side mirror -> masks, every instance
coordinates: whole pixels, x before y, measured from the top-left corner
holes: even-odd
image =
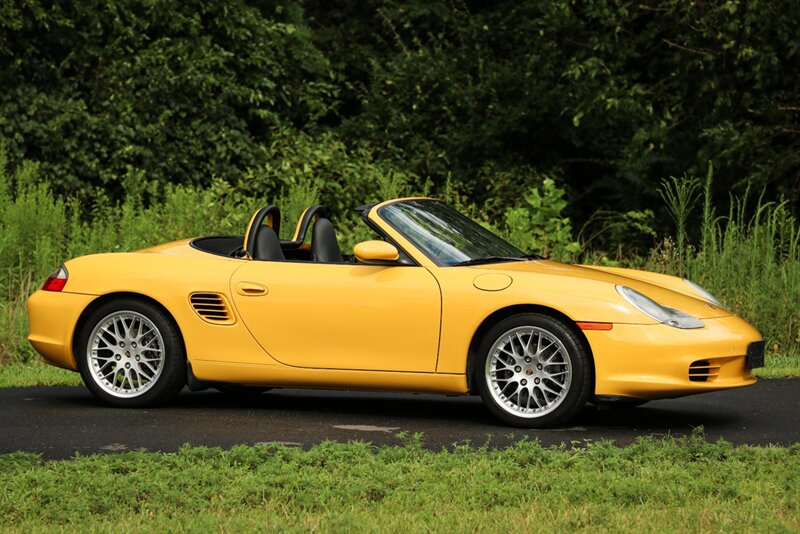
[[[359,243],[354,247],[354,255],[359,261],[367,263],[395,261],[399,259],[399,252],[397,248],[391,244],[384,241],[376,240],[372,240]]]

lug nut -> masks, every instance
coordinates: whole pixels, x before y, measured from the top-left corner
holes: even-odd
[[[540,382],[540,380],[538,377],[534,379],[534,383],[537,384],[541,383]]]
[[[137,362],[140,361],[140,357],[138,354],[135,358],[135,359]]]
[[[523,386],[527,385],[527,381],[526,379],[522,379],[521,381],[521,385],[523,385]]]
[[[124,348],[125,345],[124,342],[120,342],[119,345],[122,348]]]
[[[115,358],[118,362],[121,358],[121,357],[118,353],[115,357]]]
[[[125,365],[126,369],[129,369],[131,367],[130,363],[126,363]]]
[[[518,373],[522,370],[520,366],[516,366],[514,370]]]
[[[137,346],[137,345],[134,341],[132,344],[132,348],[136,348]]]
[[[537,364],[537,368],[538,370],[542,370],[543,368],[542,364]]]
[[[527,363],[530,363],[531,362],[531,358],[529,357],[525,357],[524,361]]]

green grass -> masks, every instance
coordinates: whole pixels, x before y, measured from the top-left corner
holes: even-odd
[[[135,452],[44,462],[36,454],[20,453],[0,456],[0,515],[5,532],[45,532],[262,531],[266,530],[340,532],[497,532],[512,529],[520,532],[591,531],[682,532],[732,531],[797,531],[800,527],[800,447],[736,447],[724,442],[708,444],[700,434],[686,439],[643,439],[623,449],[603,441],[579,449],[545,448],[534,442],[521,442],[503,451],[461,446],[449,451],[427,451],[413,438],[403,447],[376,447],[363,443],[323,443],[308,451],[282,446],[236,447],[230,450],[185,447],[176,453]]]
[[[691,193],[701,186],[700,180],[693,178],[674,179],[665,186],[668,207],[672,213],[683,213],[692,208],[693,200],[676,200],[682,196],[702,200],[702,219],[697,244],[682,244],[680,229],[674,241],[668,239],[652,252],[646,268],[686,277],[706,288],[728,308],[749,321],[762,333],[770,350],[778,354],[791,355],[777,360],[782,368],[796,371],[800,365],[800,241],[800,225],[786,202],[770,202],[762,198],[732,198],[730,211],[722,216],[716,214],[711,193],[712,174],[710,169],[701,194],[695,196]],[[676,216],[676,227],[682,228],[680,217]]]
[[[765,367],[756,369],[754,373],[757,377],[764,378],[785,378],[800,377],[800,355],[796,354],[773,354],[766,354],[765,363]]]
[[[0,365],[0,387],[58,386],[56,385],[73,386],[82,384],[80,376],[78,373],[48,365],[37,360],[27,364],[15,363],[4,365]]]

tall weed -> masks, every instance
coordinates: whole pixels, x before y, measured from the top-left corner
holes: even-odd
[[[112,203],[100,195],[91,210],[91,216],[87,221],[83,215],[86,209],[75,200],[57,197],[41,179],[36,164],[26,162],[13,171],[7,168],[4,152],[0,145],[0,361],[26,361],[34,354],[25,340],[27,328],[25,303],[29,294],[66,259],[96,252],[133,250],[172,240],[206,234],[242,234],[252,212],[264,199],[243,197],[225,182],[215,181],[208,190],[190,186],[167,186],[164,191],[158,191],[138,173],[130,172],[124,181],[127,195],[122,203]]]
[[[725,304],[757,326],[774,351],[788,356],[788,365],[800,368],[800,267],[800,229],[785,202],[767,202],[761,197],[750,207],[748,198],[735,199],[727,216],[715,215],[711,195],[711,169],[700,194],[703,210],[700,244],[693,246],[686,222],[698,199],[698,180],[688,177],[673,179],[662,190],[679,227],[675,238],[662,241],[646,259],[626,258],[619,250],[612,261],[602,251],[588,250],[585,245],[595,239],[584,228],[577,239],[567,216],[565,193],[550,177],[531,177],[539,185],[530,186],[518,205],[505,208],[501,217],[490,218],[485,206],[478,206],[448,181],[441,191],[433,192],[429,181],[393,170],[386,162],[375,161],[363,148],[347,148],[333,139],[289,138],[277,134],[269,165],[245,174],[236,185],[216,179],[208,189],[179,185],[155,186],[138,171],[129,168],[122,182],[126,193],[123,200],[115,203],[100,195],[92,207],[81,206],[75,198],[58,198],[41,179],[37,165],[28,162],[9,170],[2,145],[0,149],[0,361],[28,361],[34,354],[24,339],[27,328],[25,310],[26,297],[66,259],[95,252],[133,250],[171,240],[209,234],[242,235],[252,212],[266,203],[277,203],[282,209],[282,237],[290,238],[301,211],[315,202],[329,206],[343,250],[348,253],[357,242],[375,237],[352,207],[393,197],[436,195],[498,233],[522,249],[565,261],[581,260],[626,265],[686,276],[707,288]],[[652,235],[651,212],[631,212],[610,218],[605,214],[604,229],[622,234],[627,226],[646,238]]]
[[[653,269],[687,277],[709,290],[725,305],[751,322],[761,331],[773,352],[793,355],[800,360],[800,229],[786,202],[767,202],[760,196],[751,207],[749,197],[731,198],[731,207],[726,216],[715,216],[710,190],[713,174],[710,168],[703,189],[703,211],[700,246],[696,248],[688,242],[681,244],[680,229],[675,241],[667,239],[652,252],[648,266]],[[698,186],[695,178],[684,178],[671,184],[677,189],[688,191]],[[669,211],[680,213],[681,206],[671,206]]]

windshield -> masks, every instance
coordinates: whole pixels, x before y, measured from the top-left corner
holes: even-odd
[[[494,261],[511,261],[525,259],[526,255],[521,251],[486,229],[441,202],[429,200],[409,200],[392,203],[380,208],[379,215],[437,264],[444,265],[487,263]]]

